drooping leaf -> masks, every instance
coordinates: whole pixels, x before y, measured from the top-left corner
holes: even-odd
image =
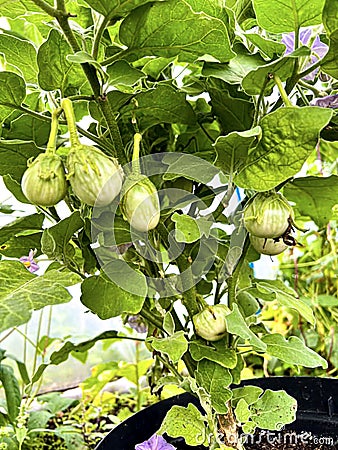
[[[120,30],[120,41],[128,47],[128,54],[135,59],[148,55],[170,57],[178,55],[183,60],[189,62],[209,55],[223,62],[230,60],[234,55],[230,47],[227,28],[221,20],[209,16],[204,13],[195,13],[184,0],[170,0],[166,2],[149,3],[136,9],[122,22]]]
[[[227,331],[231,334],[239,336],[243,339],[249,341],[252,346],[259,351],[266,351],[266,346],[251,330],[245,321],[238,308],[236,302],[233,306],[233,309],[231,313],[227,315],[225,319],[227,324]]]
[[[306,27],[321,23],[321,14],[324,6],[325,0],[311,0],[311,2],[305,2],[302,0],[272,0],[268,2],[264,0],[253,0],[253,4],[258,24],[264,29],[270,32],[275,33],[291,32],[302,27]]]
[[[272,59],[273,59],[275,55],[282,55],[284,52],[286,47],[283,43],[275,41],[271,39],[267,39],[258,34],[254,33],[246,33],[245,35],[247,39],[253,43],[263,54]]]
[[[232,132],[225,136],[221,136],[216,140],[215,145],[217,155],[217,159],[215,165],[221,169],[225,174],[234,174],[240,171],[243,167],[247,158],[249,150],[253,145],[260,133],[260,127],[256,127],[250,130],[241,132]]]
[[[332,207],[338,203],[338,176],[334,175],[327,177],[318,177],[312,176],[297,178],[285,186],[284,193],[287,198],[296,204],[298,211],[304,216],[308,216],[321,228],[327,224],[333,216]]]
[[[8,416],[12,424],[14,424],[19,412],[21,401],[20,387],[18,382],[15,376],[13,368],[7,365],[0,363],[0,381],[5,393],[6,401]]]
[[[262,119],[260,123],[262,130],[262,138],[257,146],[250,154],[242,171],[235,178],[235,183],[241,187],[253,189],[257,191],[264,191],[272,189],[282,182],[295,175],[301,169],[309,154],[313,151],[318,140],[319,132],[329,121],[333,112],[325,108],[311,107],[305,107],[301,108],[293,107],[284,107],[269,114]]]
[[[2,122],[16,107],[21,105],[25,98],[26,94],[26,87],[25,82],[22,77],[12,72],[2,71],[0,74],[0,121]]]
[[[81,86],[85,81],[84,75],[80,65],[69,62],[66,57],[72,53],[70,46],[60,33],[56,29],[52,29],[49,34],[47,40],[40,46],[37,58],[39,70],[38,79],[40,87],[44,90],[49,91],[60,89],[63,93],[70,84],[77,86]]]
[[[46,306],[51,305],[69,302],[72,298],[69,292],[65,288],[79,282],[81,277],[67,270],[53,270],[47,271],[43,276],[37,276],[29,272],[22,263],[14,261],[6,261],[0,261],[0,331],[26,323],[30,318],[33,310],[38,310]]]
[[[127,283],[131,285],[129,290],[125,290],[119,285],[112,281],[105,275],[92,276],[84,280],[81,286],[82,295],[81,296],[81,302],[94,313],[104,320],[126,313],[136,314],[140,311],[143,305],[147,291],[147,286],[145,277],[139,272],[132,272],[134,279],[128,277]],[[135,290],[138,294],[134,295]]]
[[[213,178],[221,172],[214,165],[203,159],[192,155],[180,153],[169,153],[164,156],[163,161],[164,164],[168,164],[168,168],[163,176],[164,180],[171,180],[180,177],[184,177],[188,179],[197,181],[204,184],[210,183]],[[194,170],[191,170],[193,166]]]
[[[225,414],[228,412],[228,408],[227,404],[232,395],[231,391],[228,387],[232,381],[232,377],[229,370],[216,363],[206,359],[199,361],[195,374],[198,385],[203,387],[211,396],[211,403],[213,407],[218,414]]]
[[[14,36],[3,33],[0,36],[0,53],[4,54],[7,62],[16,67],[21,73],[26,82],[36,84],[37,80],[37,74],[38,70],[37,63],[37,54],[35,46],[27,40],[20,39]]]
[[[312,308],[299,298],[295,291],[280,280],[256,280],[254,287],[248,289],[248,292],[257,298],[259,298],[265,301],[272,301],[276,300],[280,305],[297,310],[309,323],[314,324],[315,321]]]
[[[212,346],[208,346],[203,343],[199,341],[191,341],[189,348],[192,356],[194,360],[199,361],[206,359],[214,362],[219,364],[223,367],[232,369],[236,366],[237,362],[237,357],[236,352],[232,349],[226,348],[224,343],[222,340],[217,342],[213,342]]]
[[[2,137],[7,140],[14,139],[26,141],[33,141],[37,147],[46,145],[48,140],[50,129],[50,122],[32,116],[27,114],[23,114],[14,120],[10,122],[10,130],[4,130]]]
[[[305,344],[297,336],[292,336],[288,339],[284,338],[281,334],[270,334],[272,335],[267,335],[262,338],[263,342],[267,345],[267,353],[270,355],[290,364],[298,365],[306,367],[317,367],[321,366],[325,370],[328,366],[327,361],[313,350],[305,346]]]
[[[156,350],[167,354],[171,360],[175,363],[179,361],[183,355],[188,349],[188,342],[184,335],[184,331],[178,331],[170,336],[163,338],[150,338],[149,341],[152,347]]]
[[[185,214],[181,214],[175,213],[171,216],[174,223],[175,221],[175,237],[178,242],[192,243],[200,239],[203,235],[207,237],[209,236],[211,227],[213,222],[206,219],[202,217],[197,219]]]
[[[12,140],[8,141],[4,140],[0,140],[0,175],[10,175],[15,180],[19,182],[21,181],[21,178],[24,172],[27,168],[27,160],[38,155],[40,151],[36,146],[34,142],[29,142]],[[0,79],[1,77],[1,71],[0,73]]]
[[[161,434],[166,433],[173,437],[183,436],[187,445],[196,446],[204,443],[206,438],[205,420],[199,410],[190,402],[187,407],[184,407],[175,405],[170,409],[163,420],[161,427],[158,433]]]

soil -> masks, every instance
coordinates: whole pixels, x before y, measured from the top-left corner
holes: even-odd
[[[309,432],[294,432],[289,430],[279,431],[272,431],[260,430],[260,432],[253,435],[246,435],[246,441],[244,444],[245,450],[338,450],[338,445],[336,440],[329,436],[319,436],[313,435]],[[206,447],[202,446],[190,447],[186,445],[179,440],[169,441],[179,450],[206,450]]]

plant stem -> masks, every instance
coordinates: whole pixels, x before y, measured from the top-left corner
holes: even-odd
[[[51,126],[48,143],[47,144],[46,153],[53,154],[55,154],[56,150],[56,142],[59,124],[58,118],[61,112],[61,109],[57,108],[59,109],[55,109],[52,113],[52,117]]]
[[[280,93],[282,99],[286,107],[287,106],[292,106],[292,104],[289,98],[288,97],[283,85],[278,75],[274,74],[272,76],[274,81],[277,86]]]
[[[132,167],[133,173],[138,174],[140,174],[140,163],[139,159],[140,153],[140,145],[142,137],[140,133],[135,133],[134,136],[133,154],[132,159]]]
[[[111,18],[112,17],[108,14],[107,16],[103,17],[100,24],[96,30],[94,37],[92,49],[92,55],[93,59],[97,59],[98,55],[100,42],[104,31],[109,23]]]
[[[69,132],[70,136],[70,140],[71,146],[79,146],[80,144],[76,124],[73,107],[71,99],[65,98],[61,100],[61,107],[63,110],[65,114],[67,122]]]
[[[231,310],[233,308],[232,307],[236,300],[236,289],[238,280],[243,263],[250,244],[249,236],[247,235],[245,239],[241,255],[235,269],[234,270],[232,276],[229,277],[226,282],[227,282],[228,288],[228,305]]]

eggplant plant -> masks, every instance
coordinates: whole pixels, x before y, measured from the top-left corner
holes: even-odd
[[[338,188],[337,159],[338,122],[336,112],[338,24],[336,0],[315,0],[311,2],[248,0],[211,1],[191,0],[116,1],[112,0],[23,0],[10,2],[0,1],[2,20],[0,90],[0,174],[7,189],[21,204],[36,207],[24,216],[14,212],[14,220],[0,229],[0,333],[28,322],[34,310],[70,301],[69,286],[80,284],[82,305],[105,321],[117,316],[146,324],[145,341],[155,360],[150,384],[154,392],[171,383],[198,396],[205,411],[204,416],[194,407],[177,407],[165,418],[158,435],[182,436],[189,445],[205,445],[209,450],[243,448],[238,433],[253,433],[257,427],[275,431],[295,419],[296,401],[285,393],[237,387],[245,373],[247,355],[268,355],[294,367],[327,368],[327,361],[307,345],[301,335],[286,337],[263,324],[261,311],[273,301],[293,310],[312,328],[316,320],[304,291],[301,297],[286,281],[258,278],[254,263],[264,255],[289,254],[302,246],[297,228],[336,229]],[[39,381],[48,365],[64,362],[72,351],[87,351],[99,340],[120,338],[107,321],[107,331],[81,344],[67,342],[23,381],[28,390]],[[0,413],[0,422],[14,429],[13,448],[23,448],[25,437],[19,434],[24,416],[17,396],[7,396],[7,409]],[[48,270],[38,269],[41,259],[49,260]],[[1,213],[12,210],[10,205],[1,205]],[[155,443],[163,438],[149,436]],[[2,377],[3,387],[10,386]]]

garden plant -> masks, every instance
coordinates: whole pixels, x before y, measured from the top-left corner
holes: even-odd
[[[0,228],[0,333],[28,322],[34,310],[71,301],[68,287],[80,284],[82,305],[105,321],[117,316],[144,333],[146,345],[154,360],[148,374],[150,389],[159,395],[165,386],[174,385],[199,397],[204,414],[193,405],[172,407],[157,433],[135,447],[139,450],[176,448],[161,436],[182,437],[189,446],[204,446],[209,450],[243,449],[239,433],[252,433],[258,428],[276,431],[295,420],[297,402],[285,392],[238,385],[254,357],[266,372],[263,361],[277,361],[293,373],[315,369],[317,374],[336,374],[337,304],[337,207],[338,191],[337,158],[338,121],[334,111],[338,104],[338,9],[336,0],[202,0],[0,0],[1,23],[0,46],[0,118],[2,125],[0,144],[0,172],[5,186],[19,202],[33,206],[36,210]],[[0,449],[33,449],[36,432],[27,405],[24,409],[17,379],[3,350],[0,354],[0,379],[7,399],[0,411]],[[71,354],[90,351],[96,342],[120,339],[122,334],[106,325],[108,330],[82,343],[66,342],[30,372],[18,361],[24,395],[31,396],[48,366],[62,364]],[[278,255],[294,255],[292,267],[285,256],[280,279],[257,278],[254,267],[263,254],[267,265]],[[276,330],[267,319],[277,305],[293,317],[293,328]],[[73,429],[57,433],[67,449],[81,448]],[[322,285],[317,283],[301,267],[312,267],[325,261]],[[3,204],[1,213],[13,212],[10,205]],[[318,323],[316,342],[308,342]],[[328,329],[332,340],[320,340]],[[42,261],[48,261],[46,270],[39,270]],[[46,414],[52,418],[54,409],[50,406]],[[59,410],[72,406],[66,401]]]

